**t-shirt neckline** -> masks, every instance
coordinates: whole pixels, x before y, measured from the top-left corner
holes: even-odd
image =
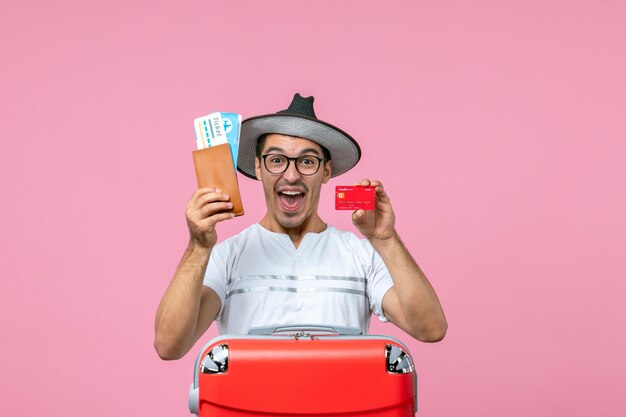
[[[298,251],[302,248],[304,243],[308,240],[314,238],[320,238],[331,232],[331,229],[334,229],[332,225],[327,223],[325,230],[318,233],[314,232],[306,232],[302,239],[297,249],[293,244],[288,234],[271,231],[262,226],[260,223],[255,223],[255,225],[260,232],[275,239],[284,240],[286,245],[288,242],[288,246],[292,248],[293,251]]]

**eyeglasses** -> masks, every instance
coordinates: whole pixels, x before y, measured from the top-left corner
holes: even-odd
[[[311,155],[305,155],[298,157],[290,157],[280,154],[266,154],[262,156],[266,169],[273,174],[281,174],[287,170],[291,161],[295,161],[296,170],[302,175],[308,176],[316,174],[318,171],[322,160],[323,161],[327,159]]]

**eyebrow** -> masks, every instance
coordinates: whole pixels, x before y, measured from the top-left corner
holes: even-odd
[[[305,148],[301,150],[299,156],[305,155],[305,154],[309,153],[313,153],[318,156],[321,154],[317,149],[310,147],[309,148]],[[266,150],[265,149],[265,153],[278,152],[284,153],[286,151],[285,150],[279,147],[275,146],[272,146]]]

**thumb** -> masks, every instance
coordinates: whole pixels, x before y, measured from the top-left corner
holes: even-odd
[[[354,211],[352,215],[352,220],[355,225],[357,225],[357,226],[361,224],[363,220],[363,217],[364,211],[361,209]]]

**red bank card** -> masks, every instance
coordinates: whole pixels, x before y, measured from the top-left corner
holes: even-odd
[[[375,210],[375,187],[369,186],[336,186],[335,199],[335,210],[355,210],[359,209],[368,210]]]

